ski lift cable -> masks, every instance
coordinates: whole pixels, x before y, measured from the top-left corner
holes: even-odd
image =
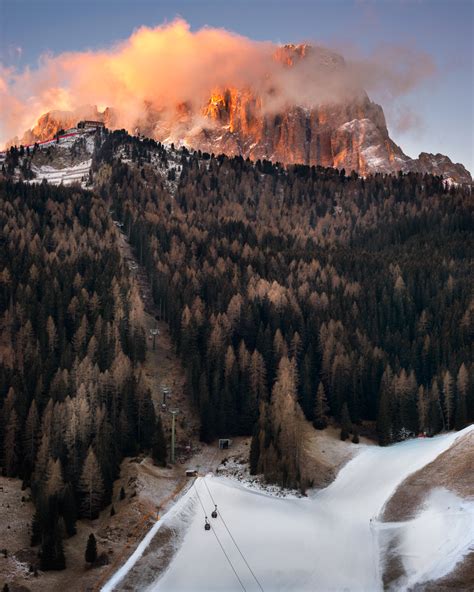
[[[214,528],[211,529],[221,549],[237,579],[242,589],[247,592],[247,591],[234,566],[230,558],[226,552]],[[196,486],[195,481],[193,485],[195,490],[204,513],[206,519],[207,521],[207,515],[203,504]]]
[[[263,587],[250,566],[245,557],[229,529],[224,519],[220,510],[218,510],[218,514],[222,521],[227,531],[243,560],[256,582],[262,592],[264,592]],[[212,495],[204,477],[204,483],[213,504],[217,509],[217,505]]]
[[[200,503],[203,510],[204,516],[205,514],[205,518],[207,518],[207,514],[204,506],[198,491],[196,486],[196,482],[194,481],[193,485]]]

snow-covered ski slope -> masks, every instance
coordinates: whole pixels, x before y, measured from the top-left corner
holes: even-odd
[[[179,528],[180,513],[192,514],[182,543],[166,572],[147,591],[165,592],[260,591],[270,592],[361,591],[374,592],[382,590],[380,561],[388,531],[392,528],[398,531],[399,549],[408,579],[396,589],[400,590],[419,582],[441,577],[450,571],[474,545],[474,503],[461,500],[451,493],[443,490],[433,492],[419,516],[413,520],[402,524],[381,524],[376,520],[384,505],[399,484],[410,474],[432,461],[458,438],[474,427],[470,426],[461,432],[447,434],[430,439],[409,440],[386,448],[374,446],[361,447],[360,453],[344,467],[330,486],[305,498],[277,498],[249,490],[229,479],[209,476],[197,479],[195,485],[161,521]],[[210,518],[213,506],[210,494],[214,498],[232,537],[220,518]],[[204,531],[204,515],[198,494],[209,516],[213,530]],[[103,587],[104,591],[121,589],[119,583],[128,570],[123,568],[113,587]],[[255,575],[255,579],[233,542],[233,538]],[[135,560],[144,552],[143,545]]]

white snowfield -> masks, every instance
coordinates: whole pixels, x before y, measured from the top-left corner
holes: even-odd
[[[32,167],[33,171],[37,176],[28,182],[32,183],[41,183],[44,179],[49,183],[55,185],[70,185],[73,183],[83,183],[87,180],[92,160],[89,159],[74,166],[68,167],[61,169],[56,168],[46,165],[39,167]]]
[[[166,592],[231,592],[240,590],[273,592],[358,591],[371,592],[382,591],[381,562],[388,539],[397,534],[397,549],[407,574],[406,581],[397,584],[397,590],[406,590],[415,584],[445,576],[474,546],[474,503],[463,500],[445,490],[433,490],[419,515],[413,520],[401,523],[379,523],[377,517],[396,488],[406,477],[432,461],[458,438],[474,428],[470,426],[461,432],[445,434],[431,439],[409,440],[389,447],[361,446],[360,453],[343,468],[330,486],[305,498],[278,498],[248,489],[227,478],[208,476],[196,480],[195,484],[161,520],[157,522],[129,560],[103,588],[103,592],[121,589],[120,582],[135,562],[140,558],[153,535],[164,523],[179,529],[181,520],[188,523],[183,541],[166,571],[147,591]],[[204,506],[212,527],[211,531],[204,531],[204,513],[199,498]],[[221,513],[216,520],[209,517],[213,507],[212,495]]]
[[[60,168],[48,165],[37,166],[33,165],[31,170],[36,174],[35,178],[28,181],[30,183],[40,183],[44,180],[53,185],[58,185],[62,184],[66,186],[74,183],[78,183],[84,188],[86,187],[92,162],[91,158],[75,165]],[[94,151],[94,139],[93,130],[83,130],[71,129],[66,136],[62,137],[58,142],[54,139],[39,146],[40,151],[51,146],[57,151],[60,157],[63,150],[67,152],[76,144],[81,141],[85,141],[85,150],[88,154],[92,155]]]
[[[432,491],[422,511],[414,520],[398,523],[378,523],[374,526],[378,530],[377,538],[382,547],[392,541],[396,542],[396,551],[402,562],[406,575],[396,586],[397,591],[409,590],[415,584],[438,579],[451,572],[459,559],[474,549],[474,504],[462,499],[446,489],[439,488]]]

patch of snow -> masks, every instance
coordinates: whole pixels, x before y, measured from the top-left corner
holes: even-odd
[[[361,119],[354,119],[339,126],[338,131],[352,131],[356,128],[363,127],[361,128],[370,127],[376,127],[371,120],[367,118]]]
[[[166,524],[170,523],[183,512],[189,511],[189,506],[196,494],[191,482],[189,487],[176,503],[162,518],[157,521],[142,540],[132,555],[128,559],[124,565],[111,577],[101,589],[101,592],[111,592],[117,589],[116,587],[141,557],[148,546],[158,531]]]
[[[385,547],[396,535],[398,543],[395,549],[396,554],[400,557],[406,574],[401,580],[396,582],[396,589],[400,592],[411,589],[414,585],[441,578],[451,572],[455,567],[470,551],[474,550],[474,502],[465,500],[443,488],[437,488],[431,492],[418,516],[412,520],[399,523],[382,523],[378,526],[380,539],[385,539]]]
[[[281,498],[288,497],[299,498],[304,497],[299,491],[280,487],[276,485],[265,482],[261,475],[251,475],[249,469],[248,463],[240,462],[234,458],[223,462],[218,468],[217,472],[219,476],[227,479],[237,485],[263,494]]]
[[[40,183],[44,180],[53,185],[70,185],[74,183],[80,183],[84,186],[93,160],[89,159],[76,165],[59,169],[53,167],[49,165],[43,165],[39,167],[32,166],[32,171],[36,174],[36,178],[28,181],[30,183]]]

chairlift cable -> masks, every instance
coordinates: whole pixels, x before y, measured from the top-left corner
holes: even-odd
[[[250,566],[237,543],[234,538],[227,525],[224,519],[220,510],[218,510],[218,514],[222,521],[227,531],[243,560],[256,582],[262,592],[264,592],[263,587]],[[212,495],[204,477],[204,482],[209,495],[215,507],[217,508],[217,505]]]
[[[237,579],[242,589],[246,592],[247,591],[234,566],[230,558],[226,552],[214,528],[211,529],[221,549]],[[198,491],[196,485],[196,480],[193,484],[195,490],[204,513],[206,519],[207,521],[207,515],[205,509]]]

